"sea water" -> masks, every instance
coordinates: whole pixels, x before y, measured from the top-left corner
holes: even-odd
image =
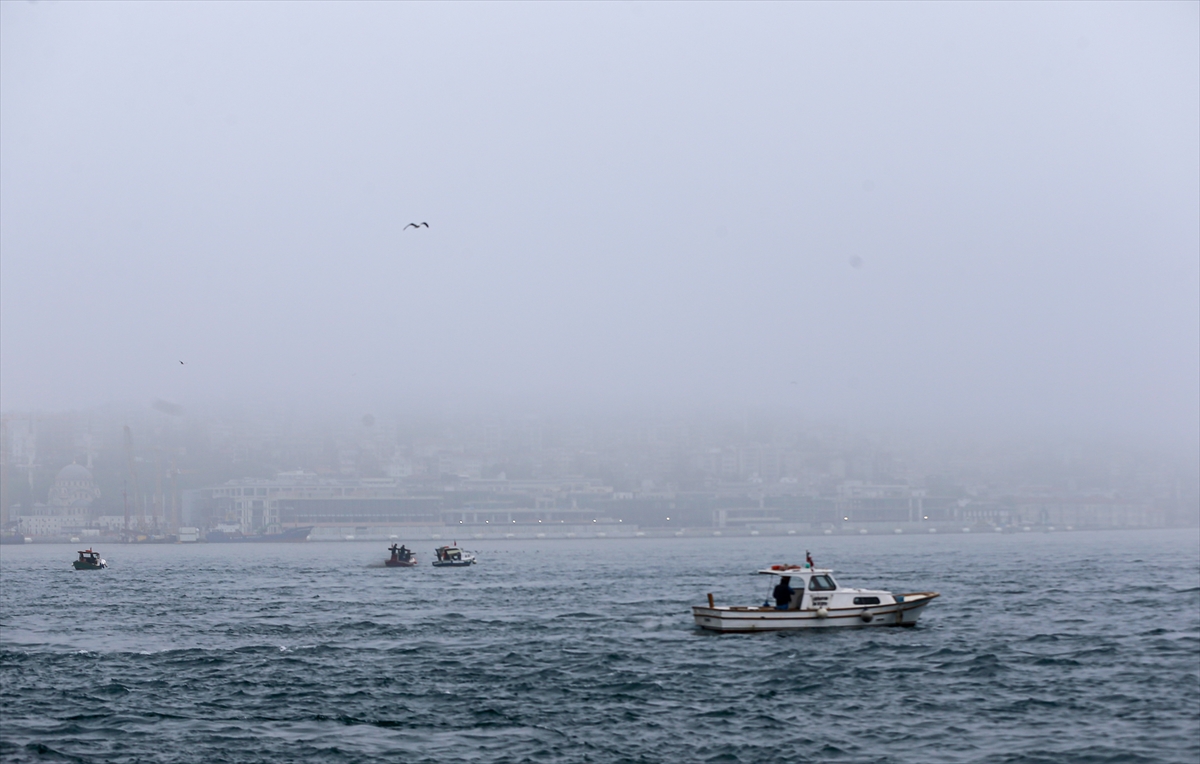
[[[466,569],[433,569],[431,542],[413,543],[422,565],[411,569],[383,568],[384,543],[106,546],[107,571],[73,571],[74,546],[0,547],[0,759],[10,761],[149,762],[921,762],[1055,763],[1200,762],[1200,538],[1192,531],[912,536],[496,541],[465,543],[481,561]],[[802,562],[806,548],[846,586],[940,592],[913,629],[873,628],[721,636],[697,630],[689,612],[711,592],[718,604],[761,604],[774,580],[751,572],[768,564]]]

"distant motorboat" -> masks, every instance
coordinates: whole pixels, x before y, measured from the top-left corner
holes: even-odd
[[[431,564],[436,567],[465,567],[476,564],[476,557],[472,554],[461,549],[456,546],[442,546],[435,550],[436,559]]]
[[[106,561],[100,557],[98,553],[89,548],[85,550],[78,551],[79,558],[72,563],[75,570],[100,570],[108,567]]]

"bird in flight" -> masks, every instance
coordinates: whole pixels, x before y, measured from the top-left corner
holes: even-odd
[[[181,359],[180,362],[180,364],[183,365],[185,365],[185,361],[184,363]]]
[[[422,226],[429,228],[428,222],[423,222],[419,224],[415,223],[410,223],[405,226],[403,230],[405,230],[409,227],[419,228]]]

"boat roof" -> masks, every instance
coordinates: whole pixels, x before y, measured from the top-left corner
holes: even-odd
[[[788,577],[803,574],[831,574],[833,569],[821,568],[816,568],[806,565],[773,565],[764,569],[758,570],[757,573],[775,575],[783,577]]]

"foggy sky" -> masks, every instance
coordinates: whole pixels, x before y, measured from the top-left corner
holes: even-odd
[[[314,409],[346,401],[364,411],[507,405],[773,407],[819,415],[998,430],[1071,430],[1194,443],[1200,423],[1200,4],[728,4],[40,3],[0,3],[0,392],[3,409],[82,407],[107,402],[281,401]]]

